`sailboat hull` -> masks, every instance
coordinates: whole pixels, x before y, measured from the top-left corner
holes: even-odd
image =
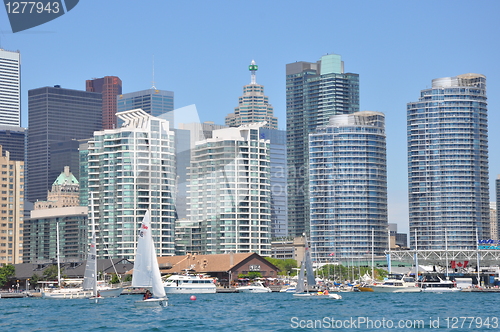
[[[135,301],[135,306],[141,308],[161,307],[166,307],[168,304],[168,299],[166,298],[154,298],[150,299],[137,301]]]
[[[123,290],[123,288],[122,287],[118,288],[100,289],[98,287],[98,292],[100,293],[101,297],[109,298],[110,297],[118,297],[122,294]]]
[[[317,299],[342,299],[342,296],[338,294],[329,294],[325,295],[325,294],[320,295],[313,293],[300,293],[298,294],[293,294],[293,296],[298,298]]]

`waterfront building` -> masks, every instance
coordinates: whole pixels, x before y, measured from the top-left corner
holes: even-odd
[[[269,103],[269,98],[264,95],[264,86],[256,83],[256,72],[258,68],[253,59],[248,69],[251,71],[251,83],[243,87],[243,94],[239,99],[239,103],[237,107],[235,107],[234,112],[227,115],[225,121],[226,125],[232,127],[237,127],[244,124],[266,121],[265,128],[276,129],[278,128],[278,122],[277,118],[273,116],[273,107]]]
[[[497,222],[500,223],[500,212],[498,208],[499,206],[500,208],[500,175],[498,175],[496,181],[495,180],[496,198],[497,216]],[[497,231],[500,230],[500,228],[498,224],[497,225]],[[498,232],[497,235],[498,237]]]
[[[117,108],[118,112],[122,112],[137,109],[141,109],[146,113],[155,117],[159,117],[170,122],[170,128],[174,129],[174,92],[170,91],[156,89],[154,86],[152,88],[145,90],[123,94],[117,96]],[[118,121],[118,127],[122,124]]]
[[[407,103],[408,170],[409,184],[409,207],[410,247],[423,250],[468,249],[477,249],[476,235],[479,239],[488,239],[490,235],[488,156],[488,140],[486,76],[478,74],[465,74],[459,76],[434,79],[431,87],[421,91],[419,101]]]
[[[74,140],[92,138],[94,131],[101,130],[102,120],[102,98],[100,93],[89,92],[62,88],[57,86],[39,88],[28,91],[29,124],[27,146],[27,200],[31,202],[45,199],[53,181],[65,166],[69,165],[76,175],[78,171],[78,142]]]
[[[98,242],[97,251],[98,257],[104,257],[134,259],[137,242],[137,230],[140,226],[146,210],[151,210],[151,222],[154,239],[159,256],[174,255],[175,187],[175,145],[174,134],[168,121],[157,118],[137,109],[116,114],[123,124],[121,128],[95,132],[93,139],[88,142],[88,187],[90,196],[93,192]]]
[[[257,123],[241,126],[215,130],[212,138],[197,142],[192,155],[190,171],[190,181],[188,186],[190,194],[189,203],[189,219],[194,222],[199,221],[206,240],[206,245],[203,254],[217,254],[233,252],[238,253],[247,253],[254,252],[266,256],[270,255],[271,220],[270,155],[270,141],[266,139],[260,139],[260,130],[264,123]]]
[[[122,83],[121,79],[115,76],[106,76],[102,78],[97,78],[90,80],[86,80],[86,91],[91,92],[102,93],[102,130],[109,129],[113,129],[117,128],[117,119],[116,115],[117,111],[117,96],[122,95]]]
[[[0,47],[0,125],[6,125],[19,127],[21,124],[21,109],[20,88],[21,84],[20,67],[20,52],[18,51],[14,52],[5,50]]]
[[[88,211],[87,207],[80,206],[79,195],[79,182],[71,172],[69,167],[65,165],[64,169],[52,184],[52,189],[48,192],[46,201],[40,201],[36,202],[29,218],[24,221],[24,245],[23,258],[24,262],[37,263],[49,263],[57,260],[57,231],[59,231],[59,249],[61,262],[75,262],[86,259],[88,238]]]
[[[7,125],[0,125],[0,143],[5,151],[9,151],[10,155],[10,160],[23,161],[25,160],[25,143],[27,131],[25,128]]]
[[[23,232],[24,206],[24,161],[11,160],[9,151],[4,150],[0,144],[0,200],[1,204],[0,215],[0,265],[22,263],[23,248],[22,244]]]
[[[388,247],[387,190],[385,118],[384,113],[364,111],[351,114],[331,116],[328,125],[319,127],[309,135],[309,171],[310,193],[310,245],[318,260],[325,260],[334,256],[339,259],[349,257],[360,257],[372,252],[376,255],[381,255]]]
[[[309,139],[309,134],[314,132],[317,127],[327,125],[331,115],[348,114],[359,111],[359,74],[344,73],[344,65],[340,55],[330,54],[323,56],[317,63],[303,62],[304,61],[286,64],[286,94],[287,130],[288,220],[289,236],[301,236],[305,232],[309,233],[309,188],[308,175],[309,149],[308,145]]]
[[[284,260],[287,259],[293,259],[298,262],[302,262],[304,256],[305,250],[305,236],[300,237],[276,239],[271,242],[271,257]]]

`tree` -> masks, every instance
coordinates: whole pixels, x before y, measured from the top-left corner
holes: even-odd
[[[297,264],[296,260],[292,259],[279,259],[268,257],[264,258],[274,265],[280,270],[279,275],[293,275],[296,273],[294,269],[297,268]]]
[[[31,277],[30,279],[30,283],[36,290],[37,284],[38,286],[38,281],[42,280],[41,279],[41,278],[38,274],[34,273]]]
[[[53,280],[58,278],[58,266],[56,265],[51,265],[50,267],[46,268],[43,272],[42,278],[45,280]]]
[[[117,284],[121,282],[121,281],[120,277],[116,274],[113,274],[111,279],[110,282],[112,284]]]
[[[8,281],[11,277],[15,276],[15,269],[14,265],[8,264],[10,265],[5,265],[5,266],[0,268],[0,287],[3,287]]]

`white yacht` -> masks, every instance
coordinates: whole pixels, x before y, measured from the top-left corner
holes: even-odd
[[[439,293],[444,292],[454,292],[461,291],[461,288],[457,287],[457,283],[448,279],[443,279],[437,275],[424,275],[421,281],[418,282],[417,285],[422,292],[435,292]]]
[[[197,275],[172,275],[166,279],[166,280],[163,284],[166,293],[169,294],[193,294],[212,293],[216,293],[216,286],[213,278],[203,278]]]
[[[412,277],[406,276],[402,274],[390,274],[387,279],[383,283],[369,286],[375,292],[405,292],[420,291],[416,286],[416,280]]]
[[[256,281],[251,284],[246,286],[241,286],[236,289],[239,293],[268,293],[272,291],[269,287],[265,287],[262,283],[263,282]]]

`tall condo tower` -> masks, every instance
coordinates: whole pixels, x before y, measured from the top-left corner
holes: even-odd
[[[235,127],[244,124],[266,121],[265,128],[276,129],[278,128],[277,118],[273,116],[273,107],[269,103],[269,98],[264,95],[264,86],[256,83],[256,73],[258,67],[253,59],[248,69],[251,71],[251,84],[243,86],[243,94],[239,99],[239,104],[236,108],[235,106],[234,113],[227,114],[225,122],[227,126]]]
[[[377,255],[383,254],[388,245],[386,152],[385,117],[383,113],[364,111],[351,114],[332,116],[328,125],[317,128],[315,132],[309,135],[310,218],[311,246],[318,259],[323,261],[333,257],[337,258],[360,257],[373,252]]]
[[[204,254],[239,253],[255,252],[261,255],[269,256],[271,252],[271,212],[270,203],[271,199],[270,176],[270,140],[260,139],[259,130],[263,123],[255,123],[233,128],[218,129],[213,131],[213,137],[197,143],[192,154],[189,187],[190,196],[189,203],[190,219],[194,222],[200,222],[202,238],[200,245]]]
[[[327,125],[330,117],[334,115],[347,114],[359,111],[359,74],[344,73],[344,65],[340,55],[331,54],[323,56],[317,63],[301,62],[286,64],[287,149],[288,193],[288,220],[289,236],[301,236],[305,232],[309,233],[309,179],[308,174],[309,164],[309,134],[314,133],[317,127]]]
[[[407,103],[408,170],[409,182],[409,207],[410,245],[414,248],[417,242],[418,249],[429,250],[462,249],[476,249],[476,234],[479,239],[489,239],[489,194],[488,171],[488,139],[486,77],[479,74],[465,74],[454,77],[439,78],[432,81],[432,87],[421,91],[419,101]]]
[[[55,180],[65,166],[69,166],[78,179],[79,161],[78,140],[93,137],[94,131],[101,130],[102,120],[102,100],[101,93],[89,92],[62,88],[57,86],[39,88],[28,91],[28,120],[29,124],[27,150],[27,200],[33,202],[40,200],[46,200],[48,191]]]
[[[97,236],[103,245],[97,247],[99,257],[134,259],[137,242],[137,231],[147,210],[151,211],[151,224],[159,256],[174,255],[174,232],[175,210],[174,206],[175,182],[175,157],[174,132],[170,129],[168,121],[151,116],[140,109],[117,113],[123,124],[121,128],[95,132],[94,139],[88,142],[88,191],[94,195],[95,220],[99,230]]]
[[[21,126],[20,87],[20,51],[15,52],[7,51],[0,48],[0,125]]]
[[[117,119],[116,115],[117,111],[117,96],[122,94],[122,82],[117,76],[104,76],[106,77],[89,80],[86,80],[86,91],[101,93],[102,95],[102,129],[113,129],[117,128]]]

